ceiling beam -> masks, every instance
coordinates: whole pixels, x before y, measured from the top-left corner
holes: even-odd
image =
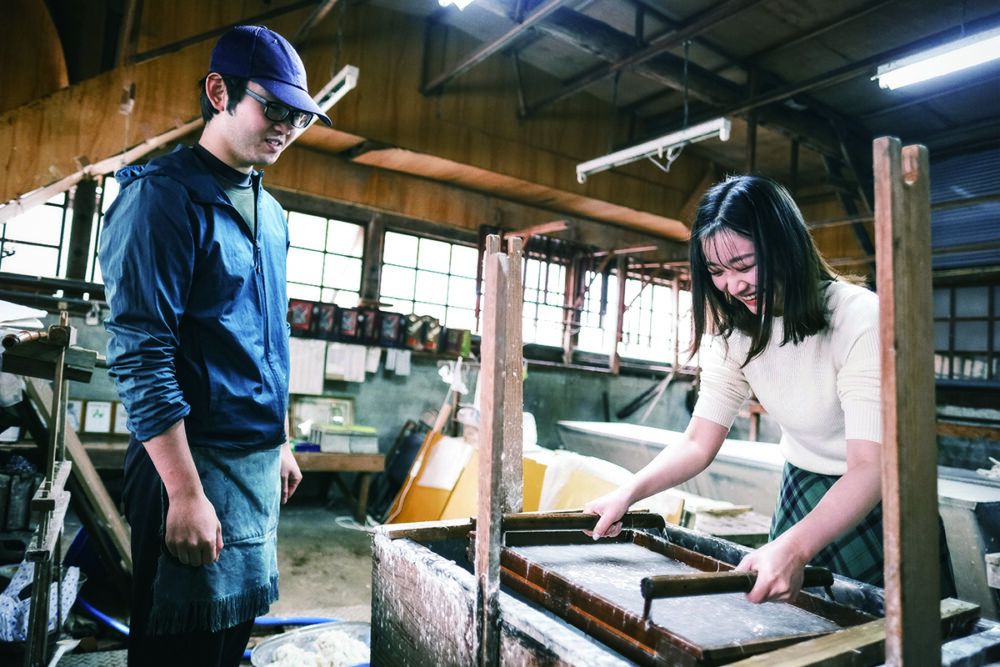
[[[635,41],[634,37],[610,27],[605,23],[563,7],[537,28],[537,30],[603,60],[614,63],[624,62],[635,53]],[[835,156],[840,156],[840,141],[826,120],[814,114],[797,111],[776,105],[760,111],[759,123],[795,139],[800,139],[816,152]],[[745,93],[742,88],[713,73],[688,63],[687,91],[692,98],[716,107],[734,108],[744,103]],[[630,71],[675,90],[685,90],[684,61],[668,53],[662,53],[637,65]],[[657,132],[676,128],[678,122],[656,124],[656,120],[647,118],[647,127],[657,126]],[[700,120],[706,120],[729,113],[706,112]],[[522,118],[530,115],[532,107],[522,102]]]
[[[270,20],[315,4],[315,0],[303,0],[299,2],[243,19],[237,22],[221,26],[209,31],[203,32],[185,39],[137,54],[134,60],[134,64],[144,63],[162,56],[178,52],[190,46],[202,43],[220,36],[232,28],[240,25],[251,24],[258,25],[263,24]]]
[[[562,89],[528,106],[528,115],[532,114],[556,102],[581,92],[592,85],[620,71],[631,69],[698,35],[727,20],[734,18],[743,12],[759,4],[765,0],[727,0],[702,12],[674,30],[651,41],[649,45],[627,57],[580,76]]]
[[[429,96],[438,93],[448,83],[466,72],[496,53],[507,47],[528,33],[531,28],[539,23],[564,4],[567,0],[549,0],[549,2],[537,10],[498,39],[484,46],[468,56],[457,66],[450,71],[438,76],[423,88],[422,93]]]
[[[299,49],[305,42],[309,34],[312,30],[334,7],[339,0],[322,0],[319,5],[300,27],[291,40],[292,45]]]

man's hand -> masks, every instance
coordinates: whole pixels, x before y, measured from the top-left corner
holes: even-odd
[[[206,565],[218,560],[223,544],[221,526],[213,506],[203,493],[182,499],[171,499],[167,512],[165,540],[167,551],[185,565],[197,566]]]
[[[302,478],[302,474],[294,457],[290,443],[287,443],[281,447],[281,477],[282,491],[281,501],[284,505],[294,493]]]

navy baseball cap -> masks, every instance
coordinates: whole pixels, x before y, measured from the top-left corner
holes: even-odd
[[[234,27],[222,35],[213,50],[210,63],[210,72],[252,80],[270,93],[279,101],[290,107],[315,114],[329,127],[331,122],[308,93],[305,69],[301,59],[292,45],[280,35],[262,26],[243,25]]]

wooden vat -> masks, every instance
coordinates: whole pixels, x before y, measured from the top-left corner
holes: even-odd
[[[740,592],[653,599],[647,620],[644,616],[644,600],[639,588],[642,578],[649,575],[683,575],[731,570],[732,565],[639,531],[624,531],[616,538],[597,543],[579,531],[553,531],[538,533],[506,533],[506,545],[501,554],[501,582],[640,665],[720,665],[873,620],[874,616],[803,591],[793,603],[751,604]]]
[[[466,667],[477,664],[476,581],[468,554],[472,520],[379,526],[373,532],[372,619],[372,665]],[[637,653],[632,654],[585,630],[505,583],[500,595],[500,665],[563,667],[621,667],[639,664],[709,664],[722,664],[731,659],[730,649],[720,645],[701,645],[702,657],[672,640],[656,648],[673,657],[657,663]],[[1000,624],[984,619],[954,624],[944,634],[950,639],[942,646],[942,665],[968,667],[993,663],[1000,654]],[[844,612],[839,622],[849,624],[860,618],[884,616],[882,589],[837,577],[832,588],[834,603],[829,603],[819,591],[807,599],[835,606],[820,613],[828,619]],[[670,525],[648,537],[668,545],[669,550],[684,549],[731,566],[737,563],[749,549],[737,544]],[[881,664],[882,660],[864,660],[881,652],[868,650],[838,664]],[[667,611],[661,605],[669,600],[655,600],[650,615],[655,622]],[[810,647],[816,642],[835,637],[836,633],[794,644],[791,648]],[[519,540],[513,532],[505,534],[508,550]],[[596,608],[593,602],[580,601],[576,606],[586,611]],[[619,628],[630,622],[623,616],[607,626]],[[755,658],[770,660],[771,651],[757,654]],[[775,642],[773,656],[783,653]],[[778,662],[774,664],[810,664],[806,662]],[[866,628],[868,623],[844,631]]]

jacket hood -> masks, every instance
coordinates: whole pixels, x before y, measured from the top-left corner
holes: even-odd
[[[179,144],[170,154],[156,158],[143,165],[131,165],[123,167],[115,173],[115,178],[122,189],[141,178],[152,176],[160,176],[170,178],[183,183],[195,201],[206,202],[218,201],[222,196],[222,188],[211,174],[205,170],[205,166],[192,148]]]

